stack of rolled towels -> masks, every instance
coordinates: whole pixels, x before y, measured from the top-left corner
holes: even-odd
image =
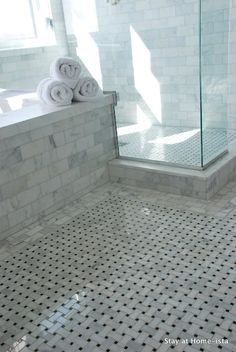
[[[79,63],[71,58],[63,57],[55,60],[50,66],[50,77],[42,80],[38,85],[37,90],[37,94],[41,101],[46,104],[60,106],[66,105],[70,105],[72,101],[79,102],[93,101],[99,98],[103,95],[101,90],[97,82],[94,78],[87,76],[83,75],[81,67]]]

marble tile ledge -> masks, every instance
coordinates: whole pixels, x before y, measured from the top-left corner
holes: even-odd
[[[60,121],[66,118],[69,118],[75,115],[80,115],[109,105],[114,104],[114,99],[112,94],[104,94],[104,96],[95,100],[92,102],[74,103],[68,106],[63,106],[59,107],[46,105],[38,101],[35,95],[32,99],[32,93],[31,95],[32,101],[33,103],[18,110],[12,111],[7,112],[0,115],[0,139],[11,137],[24,132],[30,131],[35,128],[46,126],[46,125]]]

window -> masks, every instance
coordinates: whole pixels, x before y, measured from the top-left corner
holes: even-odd
[[[50,4],[50,0],[0,0],[0,49],[7,48],[23,47],[45,45],[52,44],[55,42],[55,38],[53,30],[53,24]]]

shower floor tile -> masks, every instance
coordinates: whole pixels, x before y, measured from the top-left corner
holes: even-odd
[[[1,276],[0,297],[0,352],[27,352],[120,351],[144,352],[151,351],[236,351],[235,290],[236,211],[233,202],[236,186],[235,182],[211,202],[194,200],[186,197],[166,195],[159,192],[139,190],[127,187],[108,185],[49,217],[42,223],[9,238],[7,251],[0,252],[0,272]],[[205,215],[193,210],[197,206],[202,210],[205,205],[209,211],[222,209],[219,216]],[[229,194],[232,200],[231,208],[227,203]],[[175,346],[174,338],[181,341]],[[209,343],[196,342],[208,339]]]
[[[133,131],[132,131],[132,126],[122,125],[118,127],[118,133],[119,151],[121,156],[169,163],[187,166],[200,167],[201,165],[201,138],[199,129],[195,129],[176,127],[152,126],[150,128],[143,131],[135,131],[138,125],[133,125]],[[227,143],[236,140],[236,131],[232,130],[227,132],[225,129],[205,129],[203,135],[204,165],[211,161],[226,150]]]

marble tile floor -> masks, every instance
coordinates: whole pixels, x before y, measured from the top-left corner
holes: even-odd
[[[0,251],[0,352],[29,352],[120,351],[236,351],[236,310],[235,305],[236,283],[235,269],[236,225],[236,178],[212,199],[207,201],[115,184],[108,184],[97,189],[61,210],[1,242]]]
[[[147,129],[136,131],[137,125],[132,125],[128,126],[123,124],[124,125],[118,125],[118,134],[119,152],[122,157],[137,158],[139,159],[163,162],[185,166],[194,167],[201,167],[201,135],[199,129],[180,127],[156,126],[152,126]],[[216,129],[205,129],[203,132],[203,158],[204,164],[206,164],[214,159],[226,150],[227,141],[231,143],[236,140],[236,130]]]

